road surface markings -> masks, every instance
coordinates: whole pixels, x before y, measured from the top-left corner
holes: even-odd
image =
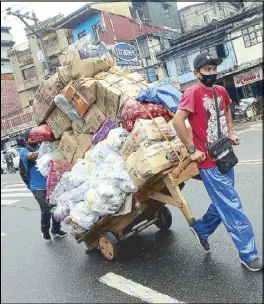
[[[3,199],[5,200],[1,199],[1,205],[11,205],[16,203],[20,201],[21,200],[9,200]]]
[[[6,188],[12,188],[21,187],[25,187],[25,184],[23,183],[18,183],[20,184],[15,184],[3,186]]]
[[[1,232],[1,237],[6,235],[6,234]]]
[[[10,188],[6,189],[5,187],[5,189],[1,189],[1,193],[8,193],[12,191],[13,192],[27,191],[28,189],[24,187],[25,188],[16,188],[8,189]]]
[[[238,164],[262,164],[263,162],[263,160],[259,159],[261,160],[243,160],[238,162]]]
[[[100,278],[99,281],[107,285],[125,293],[131,296],[138,298],[143,301],[149,303],[184,303],[175,299],[144,286],[140,284],[134,282],[121,276],[115,274],[111,272],[110,272]]]
[[[1,198],[11,198],[26,197],[33,197],[33,194],[31,193],[14,193],[2,194],[1,192]]]

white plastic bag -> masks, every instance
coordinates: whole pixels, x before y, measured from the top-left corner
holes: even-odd
[[[88,230],[92,228],[98,221],[100,217],[99,216],[99,215],[89,210],[87,206],[86,202],[80,202],[74,206],[71,210],[70,212],[70,216],[73,222],[77,223],[80,226]]]
[[[41,174],[45,177],[49,176],[48,175],[48,174],[50,167],[51,154],[49,153],[44,155],[39,159],[37,159],[36,164],[37,170],[40,171]]]

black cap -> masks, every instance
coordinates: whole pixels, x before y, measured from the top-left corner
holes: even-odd
[[[216,58],[211,54],[207,52],[203,53],[202,53],[195,57],[193,64],[195,70],[197,70],[203,66],[209,64],[213,64],[217,66],[219,66],[223,61],[222,59]]]
[[[29,129],[25,131],[24,134],[24,140],[27,141],[28,141],[28,140],[30,133],[31,129]]]

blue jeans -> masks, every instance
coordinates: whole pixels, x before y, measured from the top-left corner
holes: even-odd
[[[204,183],[206,189],[212,201],[205,215],[200,219],[195,222],[194,229],[201,238],[206,239],[214,232],[221,222],[224,224],[239,252],[240,259],[246,262],[249,262],[255,259],[258,255],[255,242],[255,236],[250,222],[246,215],[244,214],[239,196],[234,188],[234,169],[231,169],[227,174],[221,174],[217,168],[209,168],[207,169],[200,169],[200,175]]]

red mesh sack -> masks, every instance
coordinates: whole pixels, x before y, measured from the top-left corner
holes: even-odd
[[[30,139],[36,141],[34,142],[52,141],[55,139],[52,131],[50,127],[46,124],[42,124],[42,125],[32,128],[29,134],[29,137]]]
[[[129,105],[125,105],[122,111],[120,123],[124,129],[125,129],[129,132],[131,132],[134,126],[135,122],[138,118],[143,119],[151,119],[151,118],[148,114],[142,107],[143,106],[150,114],[153,118],[162,116],[168,123],[172,118],[173,117],[170,113],[165,106],[159,104],[149,103],[141,102],[143,103],[138,103]],[[142,106],[139,105],[141,104]]]
[[[47,186],[47,190],[46,199],[50,199],[49,198],[55,187],[60,180],[63,174],[64,173],[71,170],[73,165],[70,162],[65,159],[60,159],[56,160],[51,160],[50,163],[50,167],[47,179],[47,183],[46,184]]]

